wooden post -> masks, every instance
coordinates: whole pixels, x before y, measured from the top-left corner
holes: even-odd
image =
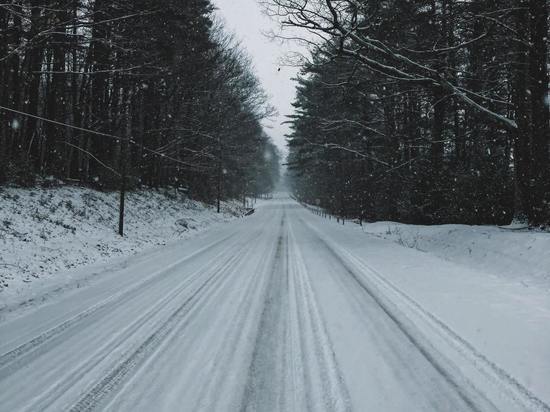
[[[128,154],[127,150],[131,136],[132,125],[130,112],[132,99],[132,92],[129,92],[126,104],[126,130],[125,139],[120,141],[120,192],[118,233],[122,238],[124,235],[124,224],[125,202],[127,171]]]
[[[122,170],[121,179],[120,192],[119,215],[119,219],[118,232],[121,237],[125,236],[124,235],[124,224],[125,202],[126,182],[126,178],[125,165],[122,166]],[[127,161],[123,160],[123,164],[125,164]]]
[[[221,140],[219,136],[218,137],[217,141],[218,145],[218,160],[217,193],[217,213],[220,213],[221,191],[222,187],[223,170],[222,159],[222,157]]]

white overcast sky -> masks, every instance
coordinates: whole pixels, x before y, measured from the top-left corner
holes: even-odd
[[[272,127],[266,130],[278,147],[286,153],[286,144],[284,136],[288,131],[288,126],[280,124],[286,120],[285,116],[294,112],[291,105],[295,95],[295,83],[291,79],[297,75],[297,68],[282,65],[280,60],[290,52],[304,52],[305,50],[295,43],[282,45],[280,42],[271,40],[262,34],[271,29],[277,31],[278,27],[277,23],[263,14],[256,0],[214,0],[214,4],[218,9],[216,13],[226,24],[226,28],[235,34],[252,58],[254,63],[256,73],[261,81],[263,87],[270,96],[270,101],[280,114],[271,121],[266,121],[264,125]]]

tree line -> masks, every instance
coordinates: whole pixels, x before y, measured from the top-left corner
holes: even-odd
[[[13,1],[0,3],[0,183],[32,185],[37,177],[53,177],[109,189],[121,185],[174,186],[189,190],[192,196],[206,200],[269,192],[278,178],[279,153],[261,127],[261,121],[273,112],[251,68],[250,60],[238,44],[213,17],[213,6],[209,0],[31,0]]]
[[[342,216],[376,220],[394,220],[416,223],[438,223],[507,224],[514,218],[536,225],[550,225],[550,138],[548,82],[548,2],[544,0],[408,0],[265,0],[264,4],[268,13],[277,18],[311,46],[312,56],[304,62],[298,81],[296,113],[290,120],[292,132],[288,138],[290,150],[289,162],[294,190],[300,198]]]

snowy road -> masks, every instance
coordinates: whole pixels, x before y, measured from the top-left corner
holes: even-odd
[[[263,204],[254,215],[135,261],[83,288],[69,292],[39,308],[0,324],[0,411],[77,411],[100,410],[125,411],[350,411],[549,411],[547,404],[431,313],[370,268],[363,259],[326,234],[324,221],[289,199],[282,198]]]

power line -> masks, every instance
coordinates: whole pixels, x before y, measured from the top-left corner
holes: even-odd
[[[180,160],[153,149],[148,148],[143,145],[138,143],[131,138],[122,137],[107,133],[97,131],[80,127],[57,121],[39,116],[0,105],[0,109],[6,111],[33,118],[49,123],[83,132],[92,134],[117,140],[126,141],[148,152],[158,156],[195,169],[200,169],[200,167]]]

